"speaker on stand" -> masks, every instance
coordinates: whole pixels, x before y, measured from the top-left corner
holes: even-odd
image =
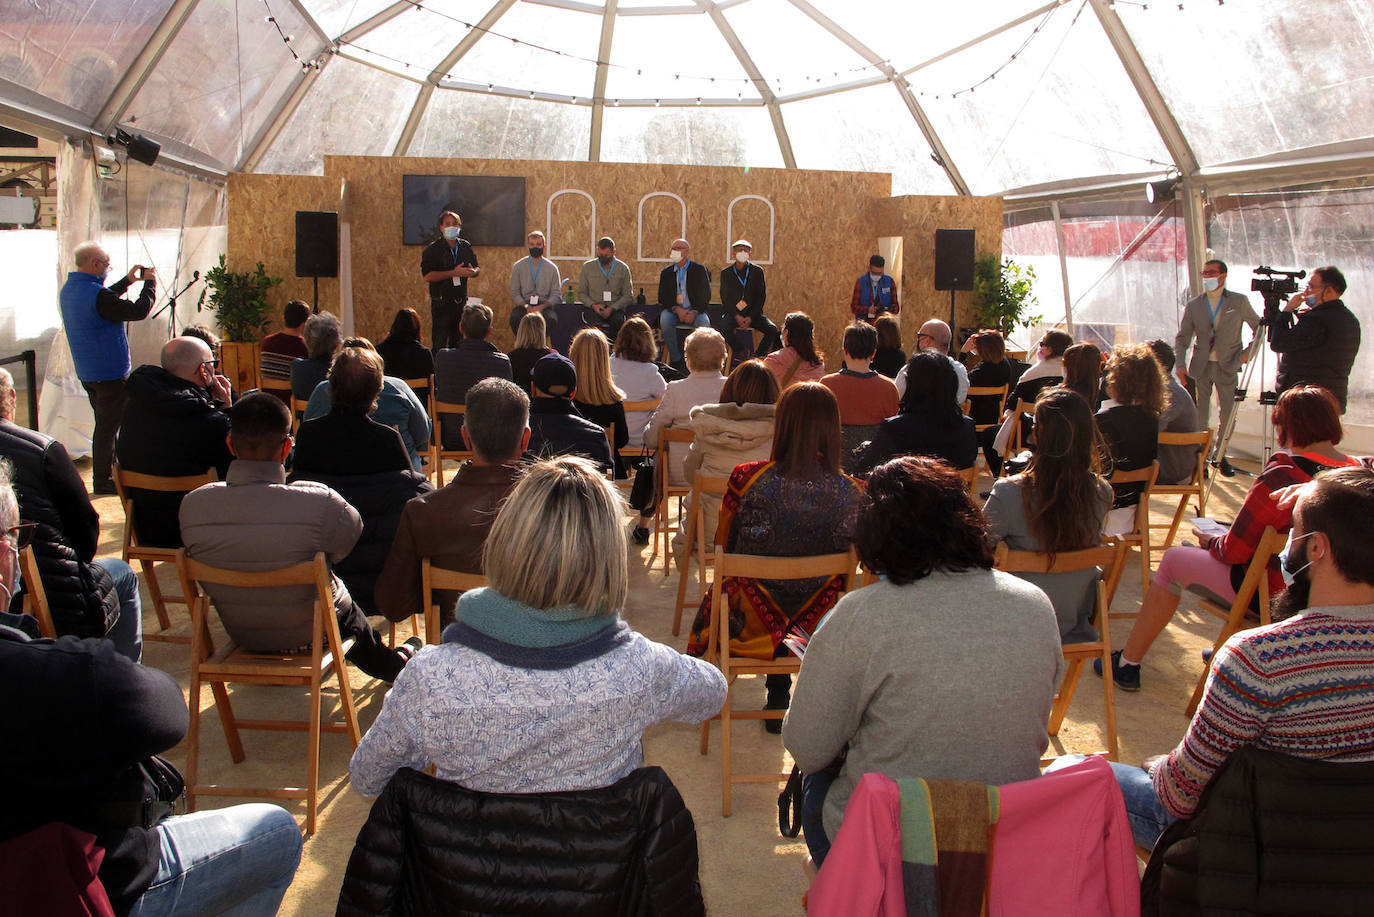
[[[955,320],[955,291],[969,291],[974,290],[975,229],[937,229],[935,237],[935,289],[950,291],[951,306],[949,323],[952,335],[958,335],[958,327]]]
[[[312,277],[314,282],[313,312],[318,314],[318,278],[323,277],[338,277],[339,245],[338,212],[297,211],[295,215],[295,235],[296,253],[295,276],[300,277]]]

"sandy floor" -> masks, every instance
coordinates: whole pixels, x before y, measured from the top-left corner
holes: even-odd
[[[733,816],[721,817],[719,730],[713,727],[710,754],[698,754],[698,728],[664,724],[645,734],[645,761],[666,768],[695,816],[699,838],[702,882],[709,910],[720,915],[798,914],[805,882],[803,841],[783,838],[777,830],[776,789],[767,785],[735,788]],[[1121,759],[1131,763],[1173,747],[1188,725],[1183,708],[1203,667],[1198,650],[1212,643],[1219,623],[1185,603],[1174,624],[1160,637],[1145,664],[1140,694],[1117,692]],[[353,791],[346,780],[349,745],[342,735],[325,735],[321,755],[322,804],[317,834],[306,841],[302,863],[280,913],[288,915],[332,915],[341,878],[357,832],[366,817],[371,802]],[[202,726],[202,780],[229,784],[304,783],[304,737],[294,733],[253,732],[245,734],[246,762],[232,765],[206,690]],[[649,569],[649,549],[632,548],[629,623],[647,636],[682,648],[686,637],[672,637],[671,627],[677,577],[664,578],[661,556]],[[1091,752],[1104,749],[1101,683],[1089,672],[1083,677],[1067,721],[1051,749]],[[740,771],[789,770],[791,764],[777,736],[767,735],[759,722],[741,722],[735,727],[735,768]],[[306,715],[306,694],[289,688],[235,687],[236,708],[242,716]],[[186,686],[189,654],[185,644],[148,641],[144,663],[169,671]],[[1252,478],[1243,475],[1221,480],[1212,495],[1211,516],[1229,522]],[[103,520],[100,554],[118,556],[124,518],[115,497],[95,500]],[[363,729],[376,718],[385,687],[353,671],[352,683]],[[1139,564],[1132,552],[1113,607],[1118,614],[1135,611],[1140,599]],[[762,679],[741,678],[735,689],[738,706],[763,705]],[[172,633],[188,633],[185,608],[171,606]],[[1112,625],[1113,643],[1119,648],[1129,631],[1130,620],[1118,620]],[[145,634],[155,634],[158,626],[145,592]],[[1153,507],[1159,522],[1173,506],[1160,498]],[[167,753],[179,765],[184,762],[184,744]],[[172,587],[174,576],[168,569],[159,578]],[[207,806],[230,804],[231,800],[205,800]],[[80,466],[89,483],[89,465]]]

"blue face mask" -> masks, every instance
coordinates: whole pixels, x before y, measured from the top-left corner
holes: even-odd
[[[1214,277],[1202,277],[1202,286],[1204,291],[1210,293],[1218,289],[1219,285],[1219,279]]]
[[[1311,565],[1311,561],[1306,559],[1305,553],[1300,557],[1293,556],[1291,552],[1295,541],[1308,537],[1312,533],[1305,533],[1295,538],[1290,531],[1289,539],[1278,555],[1281,573],[1286,586],[1292,586],[1298,575],[1302,573]]]
[[[459,238],[461,231],[461,227],[457,226],[449,226],[443,228],[443,235],[446,240],[450,241],[454,241]]]
[[[1306,306],[1309,308],[1314,308],[1317,304],[1317,298],[1315,294],[1308,293],[1305,297],[1304,301]]]

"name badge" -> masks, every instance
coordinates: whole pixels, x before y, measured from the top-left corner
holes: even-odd
[[[538,295],[531,295],[529,298],[529,306],[538,306]]]
[[[677,294],[676,301],[678,305],[682,305],[684,300],[682,294]]]
[[[454,276],[452,279],[452,282],[455,287],[460,286],[462,282],[462,278],[458,276]]]
[[[603,302],[609,303],[612,302],[612,293],[609,291],[605,291],[603,294]]]

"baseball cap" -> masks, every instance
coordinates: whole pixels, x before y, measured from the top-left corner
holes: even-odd
[[[540,358],[535,364],[531,376],[534,386],[544,393],[564,397],[571,397],[577,386],[577,374],[574,364],[567,358],[556,352]]]

